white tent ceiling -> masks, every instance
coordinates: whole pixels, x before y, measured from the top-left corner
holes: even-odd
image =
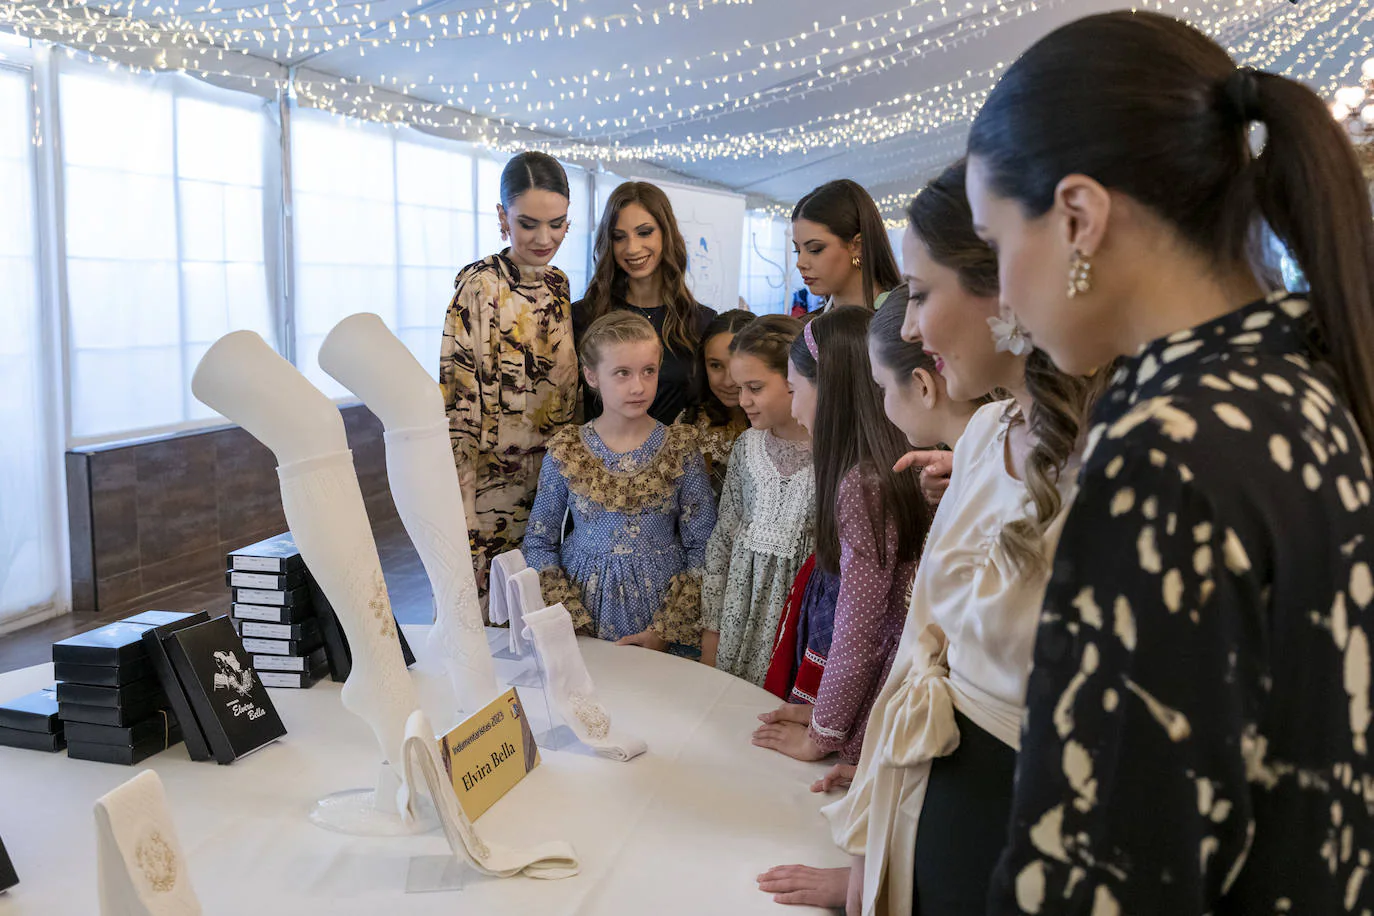
[[[1001,68],[1038,37],[1071,18],[1124,5],[1110,0],[665,0],[353,0],[267,0],[238,6],[233,0],[122,0],[100,4],[58,0],[16,0],[0,11],[0,27],[140,64],[190,69],[244,88],[252,75],[256,91],[294,79],[300,101],[508,146],[544,140],[559,154],[626,172],[625,158],[646,161],[701,181],[787,203],[829,178],[852,176],[892,203],[961,152],[968,121]],[[1374,46],[1374,3],[1369,0],[1192,0],[1143,4],[1191,20],[1233,51],[1240,62],[1302,78],[1324,93],[1347,81]]]

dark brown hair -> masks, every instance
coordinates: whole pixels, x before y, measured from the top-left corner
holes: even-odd
[[[891,468],[910,448],[903,434],[885,417],[882,392],[873,380],[867,345],[869,326],[874,312],[858,305],[833,308],[810,323],[810,330],[820,358],[812,356],[803,333],[796,336],[790,348],[789,359],[798,372],[817,386],[817,401],[813,435],[813,451],[816,482],[816,562],[821,569],[839,574],[840,554],[837,502],[841,480],[855,468],[879,485],[878,514],[868,516],[881,565],[886,567],[918,558],[932,517],[915,474],[895,474]],[[887,556],[885,531],[890,518],[895,522],[898,534],[896,558]]]
[[[604,315],[594,321],[582,335],[579,344],[579,356],[584,367],[596,370],[606,347],[620,343],[653,341],[658,342],[657,332],[649,321],[636,313],[624,310],[615,310]]]
[[[1032,218],[1051,208],[1057,183],[1066,175],[1080,173],[1145,205],[1174,228],[1182,240],[1224,270],[1249,264],[1258,227],[1265,221],[1294,254],[1308,282],[1315,323],[1365,439],[1374,442],[1374,228],[1368,191],[1349,140],[1315,92],[1281,76],[1237,68],[1223,48],[1187,24],[1161,15],[1137,11],[1093,15],[1063,26],[1035,44],[1010,67],[989,96],[972,126],[968,150],[986,167],[995,193],[1018,202]],[[1260,155],[1252,156],[1246,133],[1250,121],[1262,122],[1268,138]]]
[[[1111,373],[1101,371],[1091,378],[1071,376],[1059,371],[1042,351],[1034,349],[1026,360],[1025,385],[1033,403],[1028,419],[1011,413],[1013,422],[1028,421],[1031,443],[1023,476],[1035,510],[1035,517],[1015,519],[1004,526],[999,537],[1012,562],[1022,571],[1041,570],[1050,562],[1043,549],[1043,535],[1058,514],[1063,503],[1058,484],[1071,458],[1082,443],[1090,411]],[[995,297],[999,292],[997,260],[990,247],[976,235],[965,189],[966,163],[958,161],[930,183],[909,203],[908,214],[912,231],[937,263],[956,271],[964,289],[974,296]]]
[[[710,322],[702,334],[697,350],[693,403],[686,409],[684,419],[689,423],[695,423],[698,416],[704,412],[712,426],[725,426],[732,420],[732,411],[723,404],[710,388],[709,377],[706,368],[706,347],[713,338],[721,334],[734,335],[757,318],[753,313],[740,309],[733,309],[720,314]]]
[[[933,375],[937,374],[934,360],[919,343],[909,343],[902,338],[901,333],[909,300],[909,290],[904,283],[892,290],[874,315],[868,330],[869,341],[875,350],[880,363],[892,371],[901,385],[910,385],[914,371],[924,370]],[[990,393],[973,399],[972,405],[979,406],[992,402],[996,397]]]
[[[504,167],[501,175],[499,192],[502,206],[507,208],[524,193],[532,189],[546,190],[560,195],[565,198],[569,198],[569,186],[565,170],[556,158],[546,153],[535,151],[525,151],[513,156]]]
[[[667,195],[655,185],[645,182],[627,182],[618,186],[609,197],[595,233],[594,244],[595,267],[584,297],[589,322],[612,310],[613,298],[626,296],[629,278],[615,261],[612,236],[621,210],[631,203],[642,206],[658,225],[663,238],[659,267],[662,295],[667,308],[663,328],[663,340],[665,347],[683,354],[693,353],[697,344],[695,324],[697,303],[686,286],[687,249]]]
[[[733,337],[730,349],[731,354],[747,354],[757,358],[781,375],[786,376],[787,372],[788,354],[793,342],[803,329],[803,322],[790,316],[778,315],[765,315],[746,325]]]
[[[864,299],[871,310],[877,295],[901,284],[901,273],[887,236],[883,220],[873,200],[863,187],[850,179],[840,179],[821,185],[806,195],[795,205],[791,220],[803,219],[817,223],[847,243],[860,236],[860,257]]]
[[[928,184],[909,202],[906,211],[910,227],[933,261],[956,272],[961,285],[971,295],[988,298],[999,296],[998,262],[994,251],[974,231],[971,213],[965,194],[966,161],[961,158]]]

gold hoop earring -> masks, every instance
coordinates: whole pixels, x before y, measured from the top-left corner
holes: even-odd
[[[1071,259],[1068,277],[1067,294],[1070,299],[1090,292],[1092,287],[1092,264],[1089,256],[1084,255],[1075,248]]]
[[[862,261],[860,255],[856,254],[851,256],[851,263],[852,267],[856,269],[860,269],[862,265]]]

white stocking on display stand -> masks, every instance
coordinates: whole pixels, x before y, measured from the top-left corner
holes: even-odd
[[[533,643],[547,680],[545,686],[549,702],[580,741],[595,750],[598,755],[622,762],[630,760],[648,750],[645,742],[638,738],[613,732],[609,714],[598,698],[592,680],[581,655],[570,615],[561,603],[524,615],[525,635]]]
[[[321,367],[359,397],[381,420],[385,428],[387,472],[396,508],[429,577],[436,604],[435,622],[428,639],[435,655],[442,660],[460,711],[475,713],[500,692],[483,624],[473,566],[464,504],[450,443],[449,426],[440,388],[405,346],[375,314],[365,313],[344,318],[325,339],[318,354]]]
[[[518,875],[542,879],[558,879],[576,875],[580,869],[576,853],[567,842],[551,841],[526,848],[510,849],[485,841],[460,806],[439,753],[437,739],[428,718],[418,709],[406,724],[405,765],[408,781],[413,785],[425,785],[433,801],[448,843],[458,866],[456,874],[450,872],[446,886],[423,888],[452,890],[460,889],[464,881],[464,872],[470,870],[494,877],[510,877]]]
[[[341,694],[344,707],[371,726],[384,759],[376,787],[337,793],[318,802],[310,817],[316,824],[346,833],[386,835],[420,832],[433,827],[419,820],[401,766],[407,717],[420,706],[401,651],[378,556],[340,414],[334,404],[254,333],[241,330],[219,339],[203,357],[192,380],[195,397],[242,427],[275,453],[286,520],[302,556],[333,608],[349,642],[353,667]]]
[[[102,916],[200,916],[202,909],[190,882],[187,865],[167,803],[160,778],[151,770],[144,770],[132,779],[97,800],[94,809],[97,837],[99,911]]]
[[[504,660],[515,660],[521,658],[524,652],[524,644],[520,632],[524,628],[520,622],[523,610],[510,585],[515,576],[528,568],[522,553],[517,549],[498,555],[492,562],[490,570],[488,613],[492,624],[509,624],[508,630],[499,634],[501,642],[508,642],[508,647],[497,651],[495,657]]]

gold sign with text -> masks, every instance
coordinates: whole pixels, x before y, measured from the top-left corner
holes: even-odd
[[[442,740],[444,762],[457,797],[468,818],[475,821],[541,762],[536,743],[516,689],[512,688],[446,734]]]

